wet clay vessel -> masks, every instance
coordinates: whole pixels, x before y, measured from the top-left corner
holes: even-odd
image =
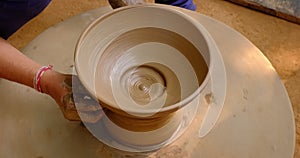
[[[79,78],[91,95],[97,99],[104,110],[106,115],[106,127],[113,137],[125,143],[137,146],[150,146],[160,144],[170,139],[179,128],[182,122],[182,113],[180,109],[186,106],[192,106],[197,108],[199,96],[202,91],[209,81],[210,59],[211,49],[216,46],[209,40],[207,31],[198,23],[193,19],[182,12],[157,5],[141,5],[132,7],[128,6],[116,9],[96,19],[82,34],[77,44],[75,55],[75,67]],[[145,139],[149,134],[151,135],[151,139]]]

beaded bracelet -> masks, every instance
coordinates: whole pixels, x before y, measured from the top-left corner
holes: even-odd
[[[46,71],[48,70],[52,70],[53,65],[52,67],[52,65],[47,65],[49,66],[42,66],[36,73],[34,77],[33,82],[34,89],[38,90],[37,91],[42,93],[41,84],[41,78]]]

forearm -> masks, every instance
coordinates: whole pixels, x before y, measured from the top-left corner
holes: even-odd
[[[4,39],[0,38],[0,78],[2,78],[22,84],[33,88],[33,81],[36,74],[42,65],[41,65],[34,61],[29,58],[12,46],[7,42]],[[47,94],[51,96],[58,104],[62,110],[65,117],[70,120],[81,120],[77,113],[75,106],[72,99],[71,94],[72,90],[70,85],[64,84],[66,79],[70,79],[68,83],[72,83],[72,76],[64,75],[55,71],[50,70],[45,72],[41,78],[41,86],[42,92]],[[95,118],[91,117],[96,121],[100,119],[100,115]]]
[[[26,85],[30,87],[33,87],[33,79],[35,75],[35,74],[41,66],[41,65],[27,57],[18,50],[12,46],[7,42],[4,39],[0,38],[0,78],[3,78],[16,82]]]

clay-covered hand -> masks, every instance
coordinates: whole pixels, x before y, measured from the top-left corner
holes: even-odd
[[[63,74],[53,71],[48,74],[44,74],[43,79],[45,84],[42,87],[43,92],[49,94],[57,103],[62,111],[65,118],[72,121],[81,121],[89,123],[94,123],[98,121],[102,118],[103,112],[101,107],[98,102],[91,97],[87,91],[83,86],[79,80],[77,76],[73,75]]]
[[[143,0],[124,0],[124,2],[128,5],[134,5],[139,4],[143,4],[146,2]]]
[[[109,0],[110,6],[114,9],[128,5],[122,0]]]
[[[128,5],[144,4],[146,2],[143,0],[109,0],[109,2],[111,6],[113,9],[121,7]]]

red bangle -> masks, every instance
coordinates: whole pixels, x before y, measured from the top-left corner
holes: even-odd
[[[34,87],[37,91],[42,93],[41,84],[41,78],[43,75],[47,70],[51,70],[53,66],[51,65],[47,65],[49,66],[42,66],[36,73],[34,77],[33,84]]]

